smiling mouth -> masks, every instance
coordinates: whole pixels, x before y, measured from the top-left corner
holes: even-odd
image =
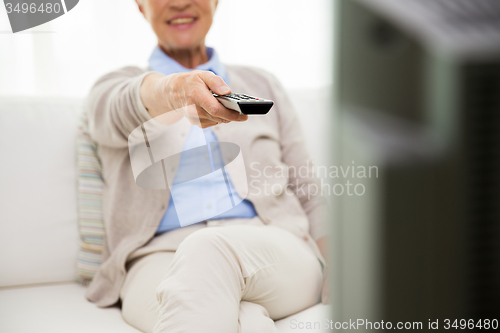
[[[178,18],[171,20],[167,21],[168,24],[173,25],[177,25],[188,24],[193,22],[196,21],[196,18],[190,17],[192,18]]]

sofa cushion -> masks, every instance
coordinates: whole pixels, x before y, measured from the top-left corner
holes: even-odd
[[[0,286],[6,286],[61,281],[73,281],[75,277],[75,262],[78,245],[78,233],[76,225],[75,154],[75,139],[78,115],[81,105],[81,100],[77,99],[52,98],[0,97],[0,222],[1,226],[0,239]]]
[[[84,296],[85,288],[77,283],[60,284],[31,287],[0,289],[0,332],[19,333],[35,332],[40,333],[115,333],[140,333],[136,329],[126,323],[122,318],[118,307],[104,308],[99,308],[86,300]],[[319,304],[296,314],[278,321],[275,323],[280,333],[305,332],[322,332],[325,330],[315,329],[305,329],[307,323],[324,322],[325,319],[330,318],[330,307]]]
[[[0,332],[21,333],[35,332],[40,333],[90,333],[140,333],[136,329],[128,325],[122,318],[119,307],[99,308],[85,299],[84,294],[86,288],[76,283],[59,284],[33,287],[12,288],[0,290]]]

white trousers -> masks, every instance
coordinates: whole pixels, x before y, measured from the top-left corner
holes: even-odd
[[[286,230],[272,226],[235,225],[200,229],[187,237],[179,246],[176,252],[155,252],[137,260],[129,270],[121,293],[123,318],[130,324],[143,332],[166,333],[186,332],[207,333],[257,333],[277,332],[274,321],[298,312],[319,302],[323,277],[321,263],[303,240]]]

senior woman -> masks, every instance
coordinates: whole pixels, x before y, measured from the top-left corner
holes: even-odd
[[[86,109],[91,137],[97,142],[105,183],[103,206],[106,234],[102,263],[85,296],[102,308],[121,301],[123,317],[128,323],[144,332],[264,333],[277,331],[273,321],[305,309],[327,298],[326,264],[327,233],[322,224],[325,208],[324,198],[308,191],[317,181],[309,170],[306,175],[296,170],[310,166],[298,121],[282,88],[275,78],[262,70],[239,66],[224,66],[214,50],[205,46],[205,37],[210,29],[218,0],[137,0],[138,7],[157,35],[158,45],[149,59],[149,68],[127,67],[103,76],[94,86],[89,95]],[[200,135],[213,142],[223,141],[235,143],[240,147],[246,170],[252,170],[245,184],[229,174],[226,184],[235,190],[232,194],[239,204],[216,216],[182,228],[175,208],[188,207],[187,214],[193,214],[207,206],[219,204],[221,199],[210,185],[195,182],[191,190],[180,193],[173,204],[170,192],[141,188],[135,183],[128,148],[128,137],[133,130],[155,117],[187,109],[192,111],[184,114],[188,131],[170,139],[168,145],[184,148],[194,143]],[[261,117],[249,117],[225,108],[210,92],[224,95],[233,91],[274,100],[276,104],[268,115]],[[182,174],[190,162],[180,157],[177,174]],[[269,183],[283,185],[284,191],[269,190]],[[238,197],[242,187],[251,187],[247,197]],[[224,158],[214,153],[213,160]],[[286,172],[291,166],[296,172]]]

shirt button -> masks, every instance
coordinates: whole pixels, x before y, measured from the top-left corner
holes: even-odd
[[[211,209],[211,204],[207,204],[206,208],[209,209]]]
[[[306,235],[302,238],[306,241],[309,241],[309,237],[310,236]]]

